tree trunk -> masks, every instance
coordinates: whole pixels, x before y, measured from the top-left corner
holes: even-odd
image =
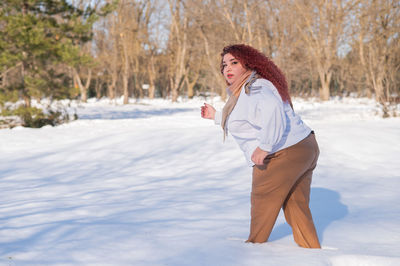
[[[148,97],[151,99],[153,99],[155,95],[155,70],[154,61],[154,57],[155,56],[151,55],[149,62],[147,65],[147,70],[149,81]]]
[[[319,73],[321,84],[320,91],[319,89],[320,95],[320,99],[324,101],[325,101],[329,100],[330,96],[330,85],[332,73],[331,71],[323,72],[325,71],[319,71]]]
[[[107,95],[112,101],[115,97],[115,90],[118,78],[118,74],[117,61],[117,57],[115,54],[112,59],[111,68],[110,70],[111,74],[111,83],[108,83],[107,86]]]
[[[124,104],[128,104],[129,102],[129,91],[128,87],[129,83],[129,67],[127,65],[130,63],[126,62],[125,63],[124,70],[122,79],[123,83],[123,102]]]
[[[21,74],[23,86],[23,90],[22,94],[23,100],[24,98],[25,105],[27,108],[31,107],[31,99],[27,90],[29,89],[25,87],[26,85],[24,80],[25,78],[25,66],[23,62],[21,65]]]
[[[107,89],[107,94],[108,98],[113,99],[115,98],[115,88],[117,80],[117,74],[113,75],[115,74],[113,72],[111,79],[112,79],[110,84],[108,84]]]
[[[87,92],[90,85],[92,72],[91,69],[89,69],[88,74],[87,81],[86,79],[85,85],[83,85],[79,74],[76,69],[77,68],[73,68],[74,81],[75,81],[78,86],[80,90],[81,97],[81,101],[86,102],[87,102]]]
[[[95,81],[95,88],[96,94],[96,98],[99,99],[101,98],[101,88],[102,84],[100,79],[98,76]]]
[[[187,97],[189,98],[193,98],[194,94],[194,89],[193,89],[196,84],[200,74],[198,73],[200,72],[196,72],[196,74],[191,83],[189,80],[188,75],[185,75],[185,81],[187,88]]]
[[[127,47],[126,41],[124,38],[123,34],[121,32],[121,41],[123,48],[123,61],[124,59],[123,66],[122,80],[123,86],[123,104],[128,104],[129,102],[129,86],[128,88],[129,82],[129,61]]]

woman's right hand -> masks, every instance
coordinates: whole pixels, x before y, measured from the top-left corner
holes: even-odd
[[[204,106],[201,106],[201,117],[206,119],[210,119],[214,120],[216,111],[214,107],[206,103],[204,103]]]

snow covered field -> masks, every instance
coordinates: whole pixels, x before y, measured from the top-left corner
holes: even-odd
[[[319,164],[313,177],[311,207],[323,250],[310,250],[297,247],[292,238],[291,231],[281,213],[270,238],[270,242],[262,244],[245,244],[249,229],[251,173],[239,148],[231,137],[222,144],[222,130],[211,121],[200,119],[201,99],[172,103],[163,100],[143,101],[126,105],[91,100],[86,104],[71,103],[70,111],[76,109],[80,119],[57,127],[45,127],[40,129],[18,128],[0,130],[0,265],[224,265],[344,265],[400,265],[400,118],[383,119],[376,115],[379,110],[371,100],[347,98],[322,103],[318,101],[295,99],[294,106],[305,122],[315,130],[321,152]],[[220,100],[208,100],[219,108],[224,105]]]

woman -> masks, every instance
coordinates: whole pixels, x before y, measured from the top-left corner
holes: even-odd
[[[212,119],[223,128],[225,136],[229,131],[243,151],[249,165],[253,167],[251,202],[251,217],[250,234],[247,242],[259,243],[267,241],[280,211],[283,207],[286,220],[292,228],[294,239],[299,246],[309,248],[321,248],[309,208],[309,199],[312,174],[317,162],[319,150],[313,131],[307,126],[293,110],[292,105],[284,75],[274,63],[256,49],[246,45],[239,44],[225,47],[221,55],[221,71],[228,85],[229,99],[221,112],[217,112],[214,107],[206,103],[201,108],[201,114],[203,118]]]

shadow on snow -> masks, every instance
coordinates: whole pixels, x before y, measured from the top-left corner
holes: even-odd
[[[88,113],[83,112],[83,114],[78,114],[79,119],[84,120],[106,119],[107,120],[127,119],[148,118],[154,116],[169,116],[174,114],[179,113],[189,112],[194,110],[194,108],[160,108],[162,109],[142,110],[106,110],[102,109],[93,111],[92,110]]]
[[[338,192],[328,189],[319,187],[311,188],[311,192],[310,207],[317,232],[319,239],[322,244],[323,240],[323,236],[324,232],[333,221],[339,220],[343,218],[348,214],[348,210],[347,206],[343,204],[340,200],[340,195]],[[279,239],[292,234],[291,228],[286,222],[275,227],[269,239],[271,241]]]

